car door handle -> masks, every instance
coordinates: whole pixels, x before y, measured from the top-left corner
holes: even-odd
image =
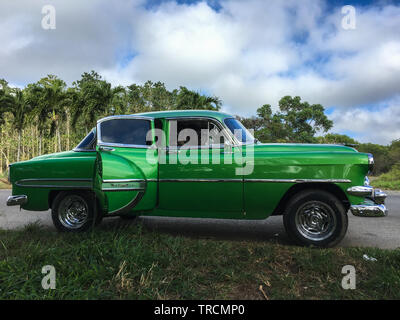
[[[101,146],[98,148],[102,151],[109,151],[110,152],[115,151],[115,149],[110,147]]]

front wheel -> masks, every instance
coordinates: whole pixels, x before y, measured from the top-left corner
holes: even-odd
[[[95,212],[95,200],[92,194],[81,192],[82,193],[66,191],[64,192],[60,192],[53,201],[52,210],[52,219],[55,226],[59,231],[66,232],[80,232],[88,230],[100,221],[100,217],[96,217]]]
[[[289,202],[284,213],[283,218],[285,228],[290,238],[298,244],[308,246],[313,245],[319,247],[332,247],[339,243],[343,238],[346,233],[348,225],[348,218],[343,204],[332,194],[325,191],[315,190],[306,190],[294,196]]]

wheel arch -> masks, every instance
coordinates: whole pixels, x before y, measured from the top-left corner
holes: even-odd
[[[51,190],[48,195],[48,203],[49,209],[52,209],[52,206],[55,199],[59,193],[68,191],[73,192],[75,192],[79,194],[82,193],[89,194],[94,197],[96,198],[96,205],[100,210],[101,206],[100,199],[97,197],[96,196],[95,192],[91,190],[73,189],[67,189],[63,190]]]
[[[273,211],[272,215],[282,215],[285,209],[287,204],[292,197],[300,192],[307,190],[313,189],[322,190],[330,193],[334,195],[341,201],[344,206],[346,211],[350,208],[350,203],[344,191],[337,185],[333,183],[298,183],[289,188],[279,202],[277,206]]]

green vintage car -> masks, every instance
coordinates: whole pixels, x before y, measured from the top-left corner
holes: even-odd
[[[40,156],[27,161],[10,164],[9,178],[13,188],[6,205],[19,205],[26,210],[38,211],[51,209],[53,222],[59,231],[86,231],[100,222],[103,217],[120,216],[125,219],[140,216],[157,216],[235,219],[264,219],[272,215],[283,215],[284,225],[289,236],[299,245],[334,246],[344,237],[348,226],[347,212],[363,217],[380,217],[388,215],[384,202],[387,194],[370,186],[367,176],[373,165],[373,155],[358,152],[354,148],[341,145],[299,144],[260,144],[243,125],[230,115],[218,111],[180,111],[152,112],[132,115],[112,116],[99,120],[96,127],[71,151]]]

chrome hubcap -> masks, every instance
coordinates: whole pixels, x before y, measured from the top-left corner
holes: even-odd
[[[325,239],[332,235],[335,229],[337,224],[336,217],[333,211],[330,207],[323,203],[318,201],[310,201],[301,206],[296,213],[296,217],[295,221],[297,230],[307,239],[320,241]]]
[[[59,220],[62,224],[64,226],[71,229],[76,229],[81,227],[88,219],[88,207],[85,200],[81,197],[77,195],[71,195],[64,198],[61,202],[59,208]]]

